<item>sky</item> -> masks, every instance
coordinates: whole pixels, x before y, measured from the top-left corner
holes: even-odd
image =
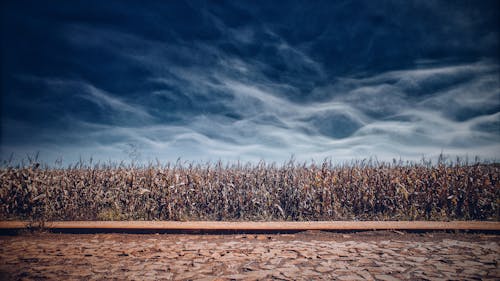
[[[288,159],[345,161],[368,158],[416,160],[444,155],[499,160],[500,153],[500,1],[149,1],[12,1],[1,3],[1,121],[0,158],[18,161],[38,152],[40,161],[51,164],[58,159],[68,163],[92,158],[96,161],[175,161],[179,158],[188,161],[284,161]]]

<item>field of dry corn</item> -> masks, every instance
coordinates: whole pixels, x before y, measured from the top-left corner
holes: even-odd
[[[170,164],[145,167],[92,165],[54,169],[32,166],[23,168],[5,167],[0,170],[0,219],[50,220],[281,220],[299,221],[310,220],[499,220],[500,190],[499,176],[500,164],[431,164],[372,163],[358,162],[346,165],[333,165],[328,161],[318,164],[299,164],[291,161],[282,165],[261,163],[225,165],[221,163],[193,164]]]

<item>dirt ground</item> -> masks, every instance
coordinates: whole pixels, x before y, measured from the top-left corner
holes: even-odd
[[[346,233],[335,233],[320,231],[306,231],[293,234],[123,234],[80,234],[28,233],[12,236],[0,236],[0,279],[13,280],[500,280],[500,275],[500,234],[446,233],[442,232],[410,233],[395,231],[377,231]]]

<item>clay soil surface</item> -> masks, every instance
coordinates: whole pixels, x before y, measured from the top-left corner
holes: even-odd
[[[28,233],[12,236],[0,236],[0,279],[13,280],[500,280],[500,236],[496,234],[445,233],[441,232],[412,233],[387,231],[380,231],[345,233],[335,233],[320,231],[307,231],[293,234],[108,234],[80,234]]]

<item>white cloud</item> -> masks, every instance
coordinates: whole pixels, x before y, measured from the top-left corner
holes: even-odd
[[[282,161],[294,154],[298,160],[320,160],[328,156],[338,161],[375,156],[382,161],[398,158],[417,160],[423,156],[434,157],[442,152],[453,155],[465,155],[499,159],[500,155],[500,132],[481,130],[481,124],[499,124],[500,112],[494,112],[500,104],[499,65],[490,61],[456,65],[434,61],[430,63],[417,63],[416,68],[385,72],[369,76],[344,77],[302,94],[302,99],[290,98],[301,93],[300,86],[310,81],[273,80],[264,74],[269,66],[259,58],[246,59],[229,54],[216,47],[201,43],[190,45],[185,43],[173,44],[149,41],[139,37],[116,32],[99,31],[98,35],[104,41],[88,41],[97,37],[92,28],[77,28],[71,39],[77,44],[84,42],[112,50],[132,64],[144,67],[152,73],[147,81],[174,88],[181,93],[162,90],[141,93],[145,99],[158,95],[183,95],[195,104],[199,98],[238,116],[233,118],[211,109],[208,105],[196,104],[207,111],[185,112],[172,110],[172,114],[183,120],[177,124],[164,121],[151,112],[162,111],[162,104],[143,106],[139,101],[105,91],[90,83],[59,80],[51,86],[69,85],[77,90],[80,97],[91,101],[110,114],[119,113],[113,126],[81,120],[73,115],[73,130],[64,133],[75,138],[84,137],[85,141],[77,144],[57,143],[57,134],[53,138],[55,142],[41,145],[52,158],[63,154],[68,160],[80,154],[102,158],[126,159],[122,147],[127,143],[137,143],[144,160],[162,159],[174,161],[178,156],[188,160],[259,160]],[[268,30],[275,38],[272,45],[289,66],[309,69],[321,79],[327,78],[323,67],[308,56],[306,52],[292,46]],[[262,30],[246,30],[244,34],[229,33],[230,37],[226,39],[250,44]],[[194,63],[183,66],[170,64],[172,55],[185,59],[195,55]],[[339,130],[342,125],[355,126],[340,137],[325,132],[329,130]],[[204,56],[214,58],[212,65],[197,63],[199,58]],[[127,117],[142,120],[141,126],[132,126],[127,123]],[[463,110],[471,116],[461,119],[455,118],[456,110]],[[13,146],[5,148],[18,152],[23,149]],[[138,47],[134,52],[129,52],[128,46]],[[482,112],[486,107],[490,112]]]
[[[130,104],[115,96],[86,83],[79,83],[84,87],[86,94],[84,93],[80,94],[80,97],[88,100],[98,105],[104,109],[108,108],[113,110],[117,112],[128,113],[136,116],[142,118],[153,118],[142,106],[135,104]]]

